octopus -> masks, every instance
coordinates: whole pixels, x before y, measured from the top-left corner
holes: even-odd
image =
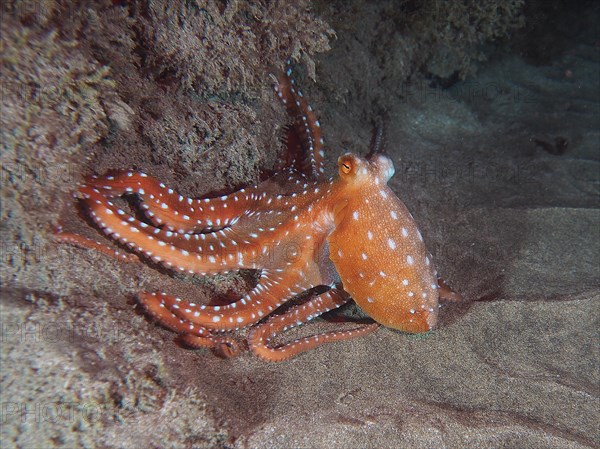
[[[458,296],[439,279],[423,238],[410,212],[387,184],[394,173],[393,161],[384,154],[382,127],[376,128],[369,153],[365,157],[347,152],[337,160],[337,177],[326,178],[324,166],[325,150],[320,123],[288,71],[274,78],[274,89],[293,123],[286,139],[290,156],[289,166],[269,180],[224,196],[205,198],[184,197],[157,179],[141,172],[121,171],[108,175],[87,177],[76,193],[98,227],[108,236],[130,250],[124,253],[76,234],[59,232],[58,240],[111,254],[125,261],[139,261],[146,258],[177,272],[206,275],[242,270],[255,270],[258,280],[257,284],[239,299],[226,305],[200,304],[162,292],[140,292],[138,301],[159,324],[177,333],[180,341],[190,348],[208,348],[225,357],[241,353],[242,345],[231,333],[249,326],[246,346],[260,358],[270,361],[282,361],[327,343],[363,336],[383,326],[409,333],[426,333],[436,326],[440,299],[456,300]],[[353,328],[326,332],[279,344],[274,343],[275,336],[354,300],[373,321],[355,323]],[[117,206],[113,200],[124,195],[137,195],[142,214],[134,215]]]

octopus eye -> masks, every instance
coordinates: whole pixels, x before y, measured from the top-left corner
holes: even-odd
[[[351,153],[347,153],[338,159],[338,164],[339,174],[347,178],[347,179],[351,179],[358,169],[362,166],[360,158]]]

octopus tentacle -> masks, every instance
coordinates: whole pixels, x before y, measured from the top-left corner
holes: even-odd
[[[442,278],[438,277],[437,281],[438,285],[439,299],[445,301],[460,302],[463,300],[463,296],[453,290],[447,284]]]
[[[277,334],[288,329],[298,326],[328,311],[341,306],[350,300],[349,294],[337,289],[332,289],[314,297],[303,304],[294,307],[283,314],[269,318],[265,323],[260,324],[253,328],[248,337],[249,346],[256,355],[268,361],[282,361],[326,343],[350,339],[364,335],[374,331],[380,326],[376,323],[365,325],[346,331],[336,331],[319,334],[304,338],[298,339],[292,342],[274,347],[269,345],[271,339]]]
[[[241,352],[241,348],[238,342],[232,338],[226,337],[200,337],[190,334],[182,334],[177,337],[177,341],[192,349],[210,348],[216,354],[226,358],[232,358],[238,356]]]
[[[68,244],[86,249],[92,249],[122,262],[131,263],[141,261],[137,255],[123,252],[117,249],[112,248],[98,241],[90,239],[78,234],[67,232],[63,232],[59,227],[54,233],[54,239],[59,242]]]
[[[262,270],[258,284],[240,299],[230,304],[219,306],[202,305],[190,302],[161,292],[157,293],[144,292],[139,295],[139,299],[146,309],[157,315],[164,309],[191,325],[203,327],[211,331],[220,331],[235,330],[258,322],[277,308],[290,298],[314,286],[309,280],[314,277],[314,273],[306,273],[302,270],[305,266],[304,261],[299,261],[289,270]]]
[[[259,235],[255,235],[255,241],[245,241],[239,244],[224,230],[203,234],[178,233],[151,226],[138,220],[117,207],[100,193],[98,189],[85,185],[79,189],[79,194],[90,210],[91,217],[104,232],[120,242],[170,268],[193,273],[203,274],[221,272],[233,269],[247,268],[256,269],[258,259],[252,255],[257,256],[260,250],[247,251],[250,246],[254,244],[255,248],[259,248],[256,243]],[[243,258],[246,252],[250,252],[249,257]],[[243,243],[244,248],[240,247]]]
[[[142,200],[140,206],[152,222],[157,225],[164,225],[168,230],[182,232],[180,233],[203,231],[222,228],[231,225],[248,210],[252,210],[263,196],[254,188],[243,189],[233,194],[214,198],[193,199],[179,194],[155,178],[142,173],[123,171],[113,175],[98,177],[90,177],[86,179],[86,185],[97,189],[107,198],[116,197],[125,194],[138,194]]]
[[[150,294],[145,296],[143,301],[140,301],[148,314],[163,326],[179,334],[179,339],[188,346],[195,348],[210,348],[225,356],[230,357],[234,356],[240,353],[239,344],[232,338],[221,336],[215,336],[206,328],[197,325],[181,318],[176,315],[162,304],[158,296]]]
[[[294,129],[298,135],[298,142],[302,148],[303,154],[303,159],[298,161],[300,170],[309,177],[315,179],[321,177],[324,172],[324,142],[319,122],[312,108],[304,98],[300,90],[296,87],[293,79],[291,79],[291,69],[288,69],[285,75],[280,75],[274,87],[276,93],[288,112],[289,116],[293,118],[294,122]]]
[[[371,143],[370,144],[369,151],[365,157],[370,160],[374,155],[379,154],[385,154],[385,147],[386,139],[385,124],[382,118],[378,117],[375,121],[372,133]]]
[[[194,273],[202,273],[222,271],[222,267],[213,255],[196,254],[192,255],[188,250],[169,244],[165,241],[168,232],[148,225],[138,220],[117,207],[105,197],[95,188],[87,186],[81,186],[79,192],[90,211],[92,218],[105,233],[121,243],[137,251],[170,268],[175,267],[183,271]]]
[[[269,217],[266,211],[262,217],[259,212],[250,212],[237,222],[224,229],[208,233],[199,233],[195,234],[174,232],[149,225],[120,209],[107,199],[97,187],[82,185],[79,190],[79,195],[87,206],[93,219],[104,232],[125,245],[170,268],[191,273],[205,274],[245,268],[252,269],[260,269],[265,265],[301,257],[299,253],[303,252],[305,256],[311,253],[310,242],[296,242],[287,237],[290,231],[277,216]],[[272,205],[281,209],[289,207],[287,199],[279,195],[274,198]],[[296,225],[306,221],[304,215],[311,214],[308,210],[293,217],[292,223]],[[292,215],[297,207],[292,205],[287,213]],[[308,201],[315,194],[314,190],[304,201]]]

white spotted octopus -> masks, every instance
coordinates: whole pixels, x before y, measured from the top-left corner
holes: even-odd
[[[381,325],[411,333],[428,332],[437,324],[439,298],[456,300],[458,296],[436,278],[436,271],[413,217],[387,184],[394,173],[393,162],[381,153],[382,133],[376,132],[370,154],[365,158],[349,153],[339,158],[337,178],[323,179],[324,146],[319,121],[291,78],[290,70],[276,79],[275,90],[294,122],[288,141],[298,154],[285,175],[225,196],[199,199],[186,198],[144,173],[124,172],[100,177],[90,176],[78,189],[77,196],[87,207],[95,223],[109,236],[134,252],[175,271],[205,275],[244,269],[257,270],[259,277],[257,285],[240,299],[227,305],[215,306],[198,304],[160,292],[141,292],[138,300],[158,322],[178,333],[185,344],[192,347],[208,347],[223,355],[232,356],[240,353],[240,345],[234,337],[224,332],[251,326],[247,339],[249,348],[258,356],[268,361],[281,361],[326,343],[352,338],[372,332]],[[283,344],[272,344],[273,337],[352,300],[377,323],[359,324],[355,329],[322,333]],[[76,234],[58,232],[59,240],[113,254],[127,261],[140,260],[132,253],[123,254]],[[116,206],[110,199],[125,194],[136,194],[148,220],[142,221]],[[287,303],[300,295],[305,301]]]

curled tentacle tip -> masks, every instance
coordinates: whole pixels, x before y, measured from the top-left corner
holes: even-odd
[[[241,350],[240,346],[236,343],[232,341],[233,342],[224,342],[217,345],[213,348],[213,352],[218,356],[224,358],[231,358],[239,356],[241,354]]]

